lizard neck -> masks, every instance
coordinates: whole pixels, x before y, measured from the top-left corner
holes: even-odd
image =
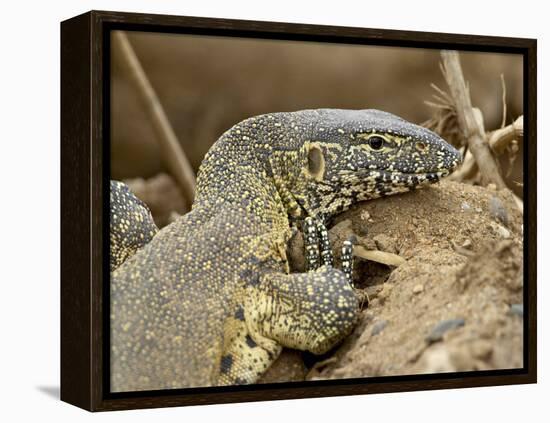
[[[197,181],[197,192],[193,207],[213,208],[213,204],[224,203],[233,205],[255,216],[254,221],[259,223],[262,227],[255,229],[263,232],[276,232],[289,227],[289,222],[284,204],[267,162],[264,158],[269,156],[268,146],[260,144],[256,139],[252,138],[252,133],[241,123],[224,134],[213,146],[203,161],[199,170]]]
[[[282,160],[281,156],[274,152],[269,161],[268,166],[270,177],[276,189],[285,212],[288,216],[290,222],[294,222],[302,220],[309,215],[305,207],[306,203],[302,197],[297,197],[293,192],[292,187],[300,182],[300,174],[296,171],[295,167],[288,166],[286,160]]]

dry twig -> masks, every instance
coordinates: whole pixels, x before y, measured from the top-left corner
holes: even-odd
[[[498,154],[502,153],[512,140],[519,140],[523,138],[523,116],[520,116],[515,122],[503,128],[494,131],[488,134],[486,138],[488,138],[488,144],[492,151]],[[474,177],[478,168],[475,158],[469,151],[465,156],[461,167],[450,175],[449,179],[459,181],[471,179]]]
[[[506,86],[503,74],[500,74],[502,90],[502,102],[503,108],[502,119],[500,128],[502,128],[505,126],[506,122],[507,107],[506,100]]]
[[[456,112],[458,123],[463,136],[467,141],[469,150],[475,159],[475,161],[485,182],[493,182],[500,190],[507,187],[501,175],[496,161],[485,138],[483,119],[480,112],[475,110],[472,106],[469,90],[464,79],[459,59],[458,51],[441,51],[442,61],[442,71],[450,91],[452,97]]]
[[[512,124],[494,131],[489,134],[489,144],[492,150],[497,154],[502,153],[509,144],[511,142],[514,140],[518,140],[523,139],[523,116],[519,116]]]
[[[368,250],[360,245],[356,245],[353,252],[354,256],[390,266],[399,266],[407,261],[400,256],[392,253],[376,250]]]
[[[467,148],[458,130],[456,114],[452,98],[444,91],[432,82],[431,87],[439,94],[432,94],[432,97],[438,102],[428,101],[424,101],[425,104],[435,109],[434,116],[421,125],[436,132],[449,142],[458,148],[465,147],[465,151]]]
[[[121,63],[140,96],[153,125],[159,144],[163,160],[176,181],[189,204],[193,203],[196,179],[194,172],[179,142],[154,89],[147,77],[125,33],[121,31],[115,31],[113,35],[114,39],[114,45],[120,49]]]

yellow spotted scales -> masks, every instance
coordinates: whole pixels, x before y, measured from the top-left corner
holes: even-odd
[[[110,270],[112,271],[118,267],[129,257],[136,253],[137,250],[149,242],[158,231],[148,207],[131,192],[127,185],[117,181],[110,181]]]
[[[308,216],[327,224],[331,217],[357,202],[405,191],[436,181],[450,173],[461,162],[460,154],[436,134],[393,115],[376,110],[351,110],[319,109],[262,115],[245,120],[224,133],[208,152],[199,169],[196,197],[191,211],[163,229],[111,273],[111,388],[113,392],[254,383],[277,357],[283,346],[323,354],[344,338],[352,329],[358,317],[358,300],[344,273],[328,265],[306,273],[290,273],[285,248],[294,231]]]

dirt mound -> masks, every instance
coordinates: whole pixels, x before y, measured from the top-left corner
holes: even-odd
[[[411,374],[523,367],[523,248],[522,217],[509,192],[445,181],[439,184],[410,193],[362,203],[336,218],[329,235],[337,252],[347,237],[355,236],[358,245],[365,250],[380,250],[398,255],[406,261],[397,267],[356,259],[354,283],[362,294],[369,294],[368,308],[362,310],[359,322],[354,332],[338,347],[321,358],[286,350],[263,378],[263,382]],[[302,239],[298,234],[289,246],[293,271],[303,270]]]

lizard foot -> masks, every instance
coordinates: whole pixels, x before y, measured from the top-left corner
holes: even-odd
[[[307,217],[304,222],[303,230],[304,232],[304,241],[306,265],[306,271],[313,271],[317,269],[321,266],[334,266],[334,258],[326,226],[321,222],[316,220],[311,217]]]
[[[245,307],[245,318],[249,334],[256,343],[266,349],[273,348],[265,340],[272,340],[281,346],[311,352],[315,354],[323,354],[335,345],[350,333],[358,318],[359,304],[358,298],[343,272],[330,266],[322,266],[313,272],[287,274],[274,272],[265,273],[260,279],[260,284],[251,288],[247,295],[247,303]]]
[[[306,265],[306,271],[310,272],[316,270],[322,266],[334,267],[334,257],[330,242],[327,228],[321,221],[317,221],[311,217],[307,217],[304,222],[304,241]],[[350,239],[344,242],[341,252],[341,257],[342,269],[349,283],[353,285],[352,281],[353,263],[353,241]]]

